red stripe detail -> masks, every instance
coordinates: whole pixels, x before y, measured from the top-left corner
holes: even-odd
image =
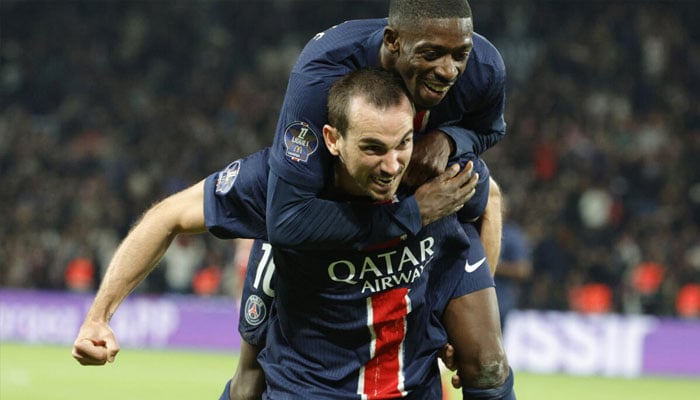
[[[424,110],[416,113],[414,117],[413,123],[413,127],[414,133],[419,133],[423,128],[423,120],[426,114],[426,110]]]
[[[375,337],[375,355],[365,366],[364,385],[367,400],[386,399],[401,397],[404,384],[401,355],[402,347],[405,337],[405,320],[408,310],[408,306],[406,296],[408,292],[408,288],[398,288],[371,296],[371,308],[373,316],[372,327]]]
[[[394,247],[398,245],[402,242],[403,238],[402,237],[398,237],[388,241],[374,245],[368,246],[362,250],[365,251],[373,251],[381,249],[389,248]]]

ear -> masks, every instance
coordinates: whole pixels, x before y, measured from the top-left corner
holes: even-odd
[[[323,125],[323,135],[326,146],[330,153],[335,156],[339,156],[339,145],[340,135],[337,129],[327,124]]]
[[[390,51],[391,53],[395,53],[399,51],[399,44],[398,37],[399,39],[398,31],[394,28],[390,26],[385,26],[383,34],[383,43],[386,49]]]

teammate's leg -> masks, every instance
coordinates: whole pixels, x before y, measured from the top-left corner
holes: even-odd
[[[495,288],[491,287],[473,292],[450,300],[443,316],[443,322],[450,342],[454,348],[458,369],[458,373],[465,399],[514,399],[512,372],[509,367],[503,344]],[[468,274],[470,268],[489,268],[485,260],[485,253],[476,228],[469,224],[463,224],[471,242],[469,262],[465,268]]]

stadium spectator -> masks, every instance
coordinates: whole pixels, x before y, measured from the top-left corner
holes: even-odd
[[[206,250],[202,237],[197,236],[181,235],[176,237],[162,257],[163,270],[167,291],[174,293],[184,294],[193,292],[193,280],[197,272],[202,267],[205,260]]]
[[[678,292],[676,300],[676,309],[677,315],[686,318],[700,318],[700,284],[694,283],[690,283],[682,286]]]
[[[215,264],[204,267],[197,271],[192,278],[192,287],[195,294],[202,296],[211,296],[219,293],[221,282],[221,267]]]
[[[569,292],[569,303],[571,310],[586,314],[593,314],[608,313],[613,309],[612,296],[612,291],[609,286],[603,283],[598,283],[593,282],[579,285],[572,287]]]
[[[503,215],[502,242],[500,256],[494,278],[496,287],[501,325],[502,329],[505,330],[507,315],[511,310],[520,308],[522,304],[520,298],[522,286],[529,280],[532,274],[532,252],[530,243],[519,224],[513,220],[508,210],[509,204],[508,195],[504,193],[501,197]]]
[[[83,257],[77,257],[69,262],[65,271],[65,285],[68,290],[78,292],[89,292],[93,290],[95,282],[95,267],[91,259]]]

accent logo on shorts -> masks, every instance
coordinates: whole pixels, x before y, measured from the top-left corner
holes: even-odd
[[[308,123],[299,121],[289,124],[287,127],[284,134],[284,141],[286,149],[286,156],[294,161],[298,161],[307,162],[309,156],[315,152],[319,145],[319,139]]]
[[[247,323],[253,326],[257,326],[265,320],[267,313],[266,306],[262,299],[258,296],[253,294],[254,295],[249,296],[245,304],[245,319]]]
[[[220,172],[216,184],[216,193],[224,195],[228,193],[232,187],[239,173],[240,169],[240,160],[237,160],[228,165],[224,170]]]

